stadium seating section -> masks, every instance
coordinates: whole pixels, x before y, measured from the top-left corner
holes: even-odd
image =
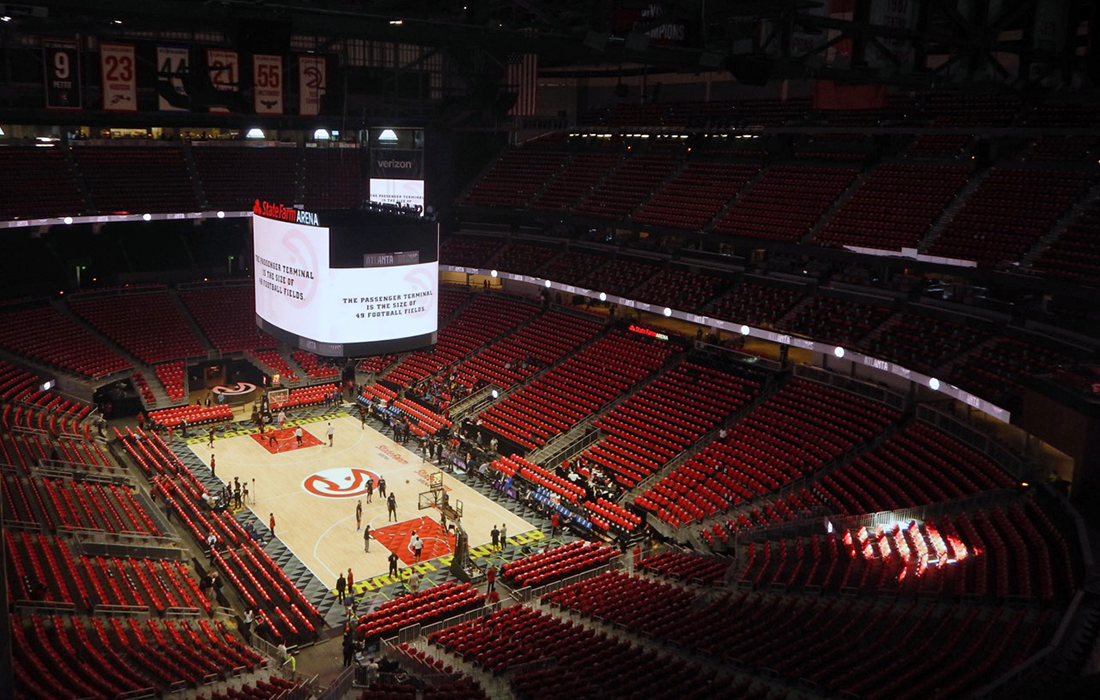
[[[473,418],[480,432],[500,439],[499,454],[483,469],[500,493],[514,487],[592,538],[521,553],[499,565],[501,582],[538,597],[500,610],[473,585],[446,581],[387,600],[351,622],[367,641],[391,640],[411,625],[451,624],[418,641],[388,645],[389,653],[447,682],[418,688],[391,676],[361,694],[367,698],[483,700],[490,694],[460,668],[466,663],[525,700],[845,697],[884,700],[967,697],[1049,645],[1087,574],[1076,524],[1049,489],[1024,488],[1001,464],[928,418],[799,375],[716,361],[678,336],[663,342],[579,311],[499,293],[443,288],[439,295],[440,340],[433,349],[366,359],[358,367],[376,375],[359,399],[384,402],[420,436],[447,428],[453,400],[488,384],[507,392]],[[983,128],[1095,129],[1097,111],[1073,103],[1027,104],[1017,95],[937,91],[889,97],[879,109],[817,110],[808,99],[621,104],[580,115],[580,122],[616,131],[605,139],[557,132],[502,151],[464,191],[459,211],[552,219],[588,231],[564,245],[495,227],[442,239],[441,263],[529,275],[732,322],[758,325],[853,349],[941,379],[1015,412],[1031,377],[1049,374],[1088,391],[1098,375],[1072,365],[1096,353],[977,305],[965,313],[900,291],[858,293],[803,264],[825,245],[917,252],[1091,285],[1100,282],[1100,205],[1094,168],[1100,141],[1090,134],[1025,133],[992,149]],[[229,628],[185,560],[109,554],[83,546],[83,540],[169,542],[176,536],[126,470],[141,474],[180,530],[200,544],[215,535],[208,565],[257,617],[256,634],[271,643],[304,644],[323,638],[327,620],[234,515],[209,509],[207,488],[156,432],[118,425],[110,446],[95,438],[93,406],[42,388],[50,371],[99,382],[130,375],[154,423],[176,429],[233,420],[229,407],[186,405],[188,359],[235,352],[295,386],[278,409],[317,404],[338,387],[339,368],[256,330],[251,284],[243,280],[106,289],[67,296],[46,306],[19,299],[0,311],[0,348],[39,369],[33,372],[0,359],[0,482],[16,699],[151,697],[186,692],[203,700],[275,700],[300,689]],[[316,208],[354,208],[364,198],[363,153],[357,148],[134,141],[0,149],[0,219],[89,214],[248,210],[256,198]],[[708,253],[740,251],[757,239],[791,252],[791,276],[748,265],[713,271]],[[913,125],[958,133],[897,132],[888,145],[864,134],[770,133],[755,127]],[[578,426],[593,430],[557,469],[539,449]],[[1050,314],[1095,336],[1089,314],[1050,303]],[[642,545],[645,522],[697,550]],[[708,245],[655,255],[696,232]],[[616,248],[630,229],[650,252]],[[627,134],[631,126],[663,127],[663,133]],[[679,126],[727,133],[669,134]],[[171,404],[157,407],[158,381]]]
[[[662,365],[675,350],[667,345],[643,340],[636,335],[616,331],[602,338],[482,413],[480,417],[483,426],[525,448],[535,448],[557,434],[566,431],[586,416],[598,410]]]
[[[209,207],[213,209],[232,211],[251,211],[256,198],[278,203],[294,203],[298,158],[297,148],[291,147],[262,146],[258,147],[227,146],[220,143],[196,143],[191,150]]]
[[[255,318],[255,291],[250,280],[244,284],[221,286],[193,286],[179,291],[179,297],[211,345],[220,352],[249,351],[274,348],[277,344],[274,338],[258,330]]]
[[[166,145],[159,147],[133,146],[101,146],[79,145],[72,150],[76,164],[90,193],[94,210],[102,214],[125,213],[190,212],[200,210],[195,185],[190,177],[182,150],[176,145]]]
[[[35,361],[62,371],[90,378],[99,378],[130,368],[132,363],[87,330],[70,317],[52,307],[26,309],[0,314],[0,346]]]
[[[73,174],[73,169],[66,157],[66,152],[60,148],[17,147],[0,149],[0,182],[5,183],[0,189],[0,216],[9,219],[29,219],[45,217],[64,217],[83,213],[87,208]]]
[[[366,186],[366,178],[362,176],[364,166],[360,148],[306,148],[304,155],[304,204],[309,210],[326,209],[355,209],[365,198]]]
[[[206,355],[203,346],[194,335],[168,292],[162,291],[91,299],[78,296],[70,301],[71,309],[112,341],[145,363],[149,364],[180,358],[188,358]]]

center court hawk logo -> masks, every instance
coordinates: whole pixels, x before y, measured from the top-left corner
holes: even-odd
[[[344,467],[324,470],[310,475],[303,480],[302,485],[303,489],[316,496],[327,498],[350,498],[366,495],[368,482],[377,485],[378,479],[377,475],[365,469]]]

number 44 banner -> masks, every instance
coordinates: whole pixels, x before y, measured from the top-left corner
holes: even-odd
[[[190,100],[184,82],[190,69],[189,52],[187,48],[181,47],[162,47],[157,47],[158,99],[158,109],[164,111],[187,111],[190,106]]]
[[[46,94],[46,109],[81,110],[79,44],[76,40],[64,39],[42,38]]]

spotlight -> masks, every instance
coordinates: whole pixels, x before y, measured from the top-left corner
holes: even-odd
[[[142,219],[145,221],[150,221],[152,217],[149,213],[146,213],[142,215]]]
[[[740,329],[740,333],[744,336],[748,336],[750,333],[750,328],[746,325],[742,325]]]
[[[324,128],[318,128],[313,132],[313,136],[314,140],[324,141],[325,140],[330,140],[331,136],[328,130]]]
[[[599,299],[602,303],[606,301],[607,297],[606,293],[602,292],[601,291],[599,295]]]
[[[246,136],[247,139],[264,139],[265,137],[263,130],[257,127],[252,127],[247,131]]]
[[[73,223],[73,218],[70,216],[66,216],[63,220],[65,224],[70,225]]]
[[[838,358],[843,358],[845,354],[844,348],[838,346],[834,348],[833,354]]]
[[[550,288],[552,283],[551,282],[550,280],[545,280],[544,285],[546,288]]]
[[[498,277],[498,271],[494,269],[490,273],[491,277],[496,278]]]
[[[223,219],[225,216],[225,212],[223,211],[218,211],[216,215],[218,219]]]
[[[670,317],[672,315],[672,311],[670,307],[665,307],[663,311],[663,315],[666,317]]]
[[[933,390],[938,391],[940,387],[940,381],[936,378],[929,378],[929,387]]]

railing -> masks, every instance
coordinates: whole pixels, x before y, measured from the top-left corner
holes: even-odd
[[[113,533],[101,531],[74,529],[66,530],[75,533],[74,542],[78,552],[95,556],[115,556],[163,559],[181,561],[187,558],[187,551],[180,547],[180,539],[173,537],[156,536],[139,533]]]
[[[614,569],[621,568],[621,562],[622,558],[621,555],[613,558],[606,564],[600,566],[548,584],[530,590],[530,594],[528,599],[540,599],[547,594],[608,572]]]
[[[178,606],[173,606],[165,609],[164,614],[167,616],[192,617],[197,617],[201,614],[199,608]]]
[[[454,404],[450,409],[450,414],[452,421],[458,421],[467,414],[478,412],[493,401],[503,396],[504,392],[498,387],[494,385],[488,385],[465,397]],[[497,391],[497,397],[492,396],[493,391]]]
[[[38,466],[39,471],[34,473],[38,474],[47,471],[52,471],[69,476],[75,471],[83,473],[87,473],[93,470],[104,470],[110,472],[121,472],[122,468],[113,464],[103,465],[93,465],[62,460],[46,459],[38,459]]]
[[[585,434],[578,437],[556,450],[548,456],[539,460],[538,465],[549,468],[559,464],[563,461],[570,458],[586,449],[600,440],[602,436],[602,432],[598,427],[592,426],[590,430],[586,430]]]
[[[838,388],[887,405],[900,411],[904,410],[908,402],[906,397],[879,385],[853,378],[844,376],[833,372],[809,365],[795,364],[794,369],[794,374],[799,377]]]
[[[1018,479],[1026,478],[1033,466],[996,440],[984,434],[952,415],[927,404],[917,405],[916,414],[919,419],[930,424],[987,456],[1014,477]]]
[[[694,340],[694,348],[699,351],[732,355],[742,362],[772,372],[778,372],[782,370],[782,363],[737,349],[706,342],[702,340]]]
[[[331,684],[317,695],[313,700],[338,700],[344,697],[351,688],[354,680],[355,667],[344,668]],[[310,696],[309,692],[311,683],[301,684],[298,688],[287,691],[286,698],[282,695],[277,696],[277,700],[303,700]],[[291,695],[296,691],[303,691],[300,693]]]
[[[150,614],[150,610],[148,606],[125,605],[103,604],[95,604],[95,614],[131,616],[146,616]]]
[[[827,528],[826,521],[837,531],[865,526],[870,529],[880,525],[886,528],[901,523],[907,524],[912,521],[922,522],[976,507],[991,506],[1002,500],[1005,495],[1016,493],[1008,489],[986,491],[956,499],[916,507],[865,514],[851,515],[830,514],[822,512],[815,516],[758,528],[739,534],[737,545],[743,542],[771,540],[789,537],[818,534]]]
[[[279,665],[283,661],[277,647],[266,640],[253,633],[251,637],[251,646],[268,659],[275,660]]]
[[[58,613],[75,614],[75,606],[72,602],[52,601],[15,600],[14,604],[16,611],[22,613],[26,612],[39,613]]]
[[[397,643],[409,643],[421,636],[427,637],[434,633],[443,629],[482,618],[491,614],[501,608],[501,603],[497,602],[483,607],[453,616],[442,621],[425,625],[415,624],[399,629],[396,637]]]

